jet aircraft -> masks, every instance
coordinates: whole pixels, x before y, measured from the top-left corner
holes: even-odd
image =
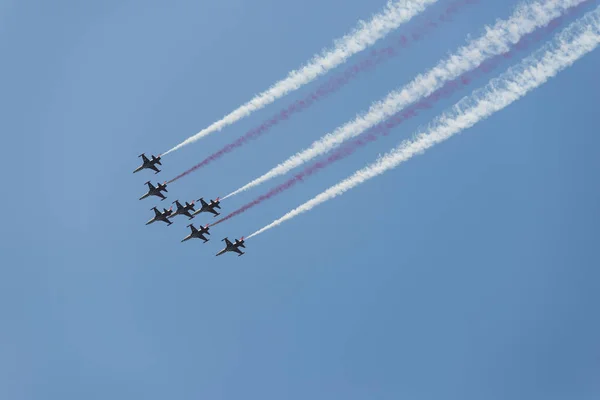
[[[196,229],[193,224],[187,225],[189,226],[191,230],[191,234],[190,234],[184,238],[181,242],[184,242],[188,240],[193,238],[197,238],[202,239],[205,243],[210,240],[205,238],[204,234],[209,235],[210,235],[209,231],[209,227],[208,223],[205,227],[200,226],[200,229]]]
[[[160,171],[156,166],[155,164],[162,165],[160,161],[161,160],[161,156],[156,157],[152,154],[152,159],[148,159],[145,155],[144,152],[137,157],[142,157],[143,163],[140,167],[133,171],[133,173],[135,173],[142,170],[143,169],[151,169],[155,171],[155,174],[159,173]]]
[[[239,241],[235,238],[235,243],[233,243],[227,238],[222,239],[226,244],[226,248],[225,248],[216,254],[216,256],[218,256],[225,253],[226,252],[234,252],[238,253],[238,257],[244,254],[246,254],[240,250],[239,251],[239,247],[245,248],[244,242],[244,238],[242,237]]]
[[[200,213],[205,212],[209,212],[214,214],[214,217],[220,215],[216,210],[215,212],[215,208],[221,209],[220,204],[219,198],[217,197],[216,201],[210,200],[210,204],[206,203],[204,199],[202,198],[198,199],[197,201],[201,202],[201,208],[196,211],[192,214],[194,216]]]
[[[161,201],[166,199],[166,195],[165,197],[161,192],[161,191],[168,192],[166,188],[167,185],[165,181],[162,185],[159,183],[156,184],[159,186],[155,187],[150,181],[148,181],[144,184],[147,184],[149,189],[147,193],[142,196],[139,200],[141,200],[153,195],[161,198]]]
[[[177,205],[177,209],[169,218],[173,218],[178,215],[186,215],[190,220],[194,218],[190,213],[190,210],[195,211],[194,205],[194,201],[190,204],[187,202],[185,202],[185,206],[182,206],[180,202],[177,200],[172,203]]]
[[[157,221],[162,221],[170,225],[173,223],[167,218],[172,214],[172,206],[169,210],[165,209],[162,209],[165,211],[161,213],[156,207],[154,207],[150,210],[154,210],[155,216],[145,224],[147,225],[151,224]]]

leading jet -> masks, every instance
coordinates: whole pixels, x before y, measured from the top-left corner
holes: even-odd
[[[165,211],[161,213],[156,207],[154,207],[150,210],[154,210],[155,214],[155,216],[145,224],[147,225],[151,224],[157,221],[162,221],[170,225],[173,223],[167,218],[172,214],[172,206],[169,210],[165,209],[162,209]]]
[[[220,215],[216,210],[215,212],[215,208],[221,209],[220,204],[219,198],[217,197],[216,201],[210,200],[210,204],[206,203],[204,199],[202,198],[198,199],[198,200],[201,204],[201,208],[196,211],[192,214],[194,216],[200,213],[205,212],[209,212],[214,214],[214,217]]]
[[[204,227],[200,226],[200,229],[196,229],[193,224],[191,224],[187,226],[191,228],[191,233],[180,242],[184,242],[188,240],[193,238],[197,238],[202,239],[205,243],[210,240],[205,238],[204,234],[209,235],[210,235],[209,230],[209,224],[208,224]]]
[[[156,166],[155,164],[162,165],[160,161],[161,160],[161,156],[160,154],[157,158],[153,155],[152,154],[152,159],[148,159],[145,155],[144,152],[137,157],[142,157],[143,163],[142,165],[132,172],[135,173],[140,171],[143,169],[151,169],[155,171],[155,174],[159,173],[160,171]]]
[[[195,211],[194,205],[194,201],[190,204],[187,202],[185,202],[185,206],[182,206],[180,202],[177,200],[172,203],[177,205],[177,210],[169,217],[173,218],[178,215],[186,215],[190,220],[194,218],[194,216],[190,214],[190,210]]]
[[[240,250],[239,251],[239,247],[245,248],[244,242],[244,238],[242,237],[239,241],[235,238],[235,243],[233,243],[227,238],[222,239],[226,244],[226,248],[225,248],[216,254],[216,256],[218,256],[225,253],[226,252],[234,252],[238,253],[238,257],[244,254],[246,254]]]
[[[167,185],[165,181],[162,185],[159,183],[156,184],[159,186],[155,187],[150,181],[148,181],[144,184],[147,184],[149,189],[147,193],[142,196],[139,200],[141,200],[153,195],[161,198],[161,201],[166,199],[166,195],[165,197],[161,192],[161,191],[168,192],[167,188],[166,190]]]

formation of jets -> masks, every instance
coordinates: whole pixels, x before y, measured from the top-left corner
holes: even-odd
[[[221,214],[216,209],[221,209],[220,202],[218,196],[215,201],[211,199],[208,203],[202,197],[195,201],[187,202],[183,206],[177,199],[173,203],[176,208],[175,212],[172,205],[169,209],[163,208],[162,212],[156,207],[151,208],[155,215],[145,224],[148,225],[158,221],[164,222],[168,226],[172,224],[172,220],[178,215],[185,215],[190,220],[194,219],[198,214],[205,213],[211,213],[215,217]],[[142,200],[154,196],[159,197],[163,202],[166,198],[163,192],[168,193],[166,182],[154,185],[149,181],[147,181],[148,191],[138,200]],[[150,159],[143,153],[139,155],[143,161],[142,165],[135,169],[132,173],[136,173],[144,169],[148,169],[153,170],[157,175],[160,171],[155,165],[161,165],[161,155],[156,156],[152,155]],[[244,242],[244,238],[239,239],[235,239],[233,243],[226,236],[223,240],[227,246],[216,254],[218,256],[227,252],[234,252],[239,256],[246,254],[239,249],[245,247]],[[191,233],[180,241],[185,242],[193,238],[202,239],[204,244],[210,240],[204,235],[210,235],[209,230],[209,224],[197,228],[192,224],[190,224]],[[200,203],[200,207],[196,210],[196,202]]]

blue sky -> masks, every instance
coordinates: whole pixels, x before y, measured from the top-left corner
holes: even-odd
[[[145,225],[155,200],[138,201],[147,179],[168,180],[316,87],[330,74],[219,133],[165,157],[162,174],[133,173],[139,152],[161,153],[216,120],[284,76],[383,5],[384,1],[307,0],[300,2],[266,0],[214,2],[202,1],[4,1],[0,5],[1,125],[4,142],[0,287],[0,397],[10,399],[237,399],[242,398],[279,399],[595,399],[600,395],[599,284],[600,197],[597,122],[599,51],[595,51],[530,95],[485,121],[390,172],[247,243],[247,255],[214,257],[224,236],[234,238],[251,233],[370,162],[470,91],[465,89],[371,145],[275,199],[213,229],[210,243],[178,243],[187,233],[183,218],[171,226]],[[170,186],[168,202],[225,195],[349,119],[447,54],[497,18],[507,18],[517,1],[479,1],[425,39],[308,110],[273,129],[268,135]],[[222,203],[224,212],[236,209],[278,181]],[[378,44],[384,45],[423,19],[418,18]],[[449,1],[442,0],[425,15],[437,15]]]

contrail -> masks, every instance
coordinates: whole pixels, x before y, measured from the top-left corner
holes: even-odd
[[[526,3],[518,6],[509,19],[497,21],[492,27],[486,27],[484,35],[470,42],[439,63],[432,69],[418,76],[404,87],[389,94],[382,100],[373,104],[367,113],[359,116],[316,141],[308,148],[295,154],[266,173],[224,197],[224,199],[248,190],[276,177],[281,176],[315,158],[330,151],[349,139],[355,137],[411,104],[433,93],[446,83],[479,66],[487,59],[508,52],[509,46],[519,42],[523,36],[531,34],[534,30],[549,24],[567,10],[574,12],[581,6],[585,5],[589,0],[554,0],[543,2]]]
[[[376,141],[379,137],[387,135],[391,129],[411,118],[417,116],[420,111],[432,108],[433,104],[441,98],[446,97],[462,87],[470,84],[476,76],[493,70],[506,58],[511,57],[514,50],[527,48],[529,42],[539,40],[544,37],[544,31],[538,31],[522,37],[512,49],[507,52],[487,60],[478,67],[445,84],[444,86],[418,102],[411,105],[406,109],[398,112],[386,120],[379,123],[360,136],[345,144],[341,148],[337,149],[324,159],[313,163],[281,184],[273,188],[212,224],[216,225],[238,215],[287,190],[335,162],[347,157],[360,148],[371,142]],[[552,31],[560,24],[560,17],[550,22],[547,30]]]
[[[460,10],[462,6],[475,3],[480,0],[456,0],[446,7],[444,11],[435,19],[429,20],[412,30],[410,34],[400,35],[393,45],[384,48],[372,50],[366,58],[360,62],[346,68],[344,72],[331,77],[328,81],[320,85],[317,89],[278,112],[258,126],[250,130],[240,137],[209,156],[194,166],[176,176],[167,183],[171,183],[205,166],[249,142],[261,136],[282,121],[287,120],[293,115],[307,109],[316,102],[337,91],[354,79],[361,73],[368,71],[390,58],[399,54],[401,49],[409,46],[411,42],[419,40],[443,22],[450,21],[451,16]]]
[[[411,19],[437,0],[398,0],[389,2],[383,11],[373,16],[369,22],[359,21],[357,28],[343,37],[334,41],[334,47],[324,51],[298,70],[291,71],[286,78],[276,83],[267,90],[257,95],[251,100],[233,111],[221,119],[164,153],[165,155],[225,127],[262,108],[288,93],[297,89],[345,62],[348,58],[370,46],[393,30]]]
[[[579,20],[573,23],[556,38],[541,49],[499,77],[492,80],[483,88],[464,98],[449,111],[437,118],[426,130],[415,135],[412,140],[406,140],[395,149],[384,156],[371,165],[364,168],[273,222],[250,235],[248,239],[279,225],[292,218],[344,193],[360,184],[393,168],[431,147],[472,126],[504,108],[555,76],[558,72],[570,66],[581,57],[593,50],[600,44],[600,6]]]

